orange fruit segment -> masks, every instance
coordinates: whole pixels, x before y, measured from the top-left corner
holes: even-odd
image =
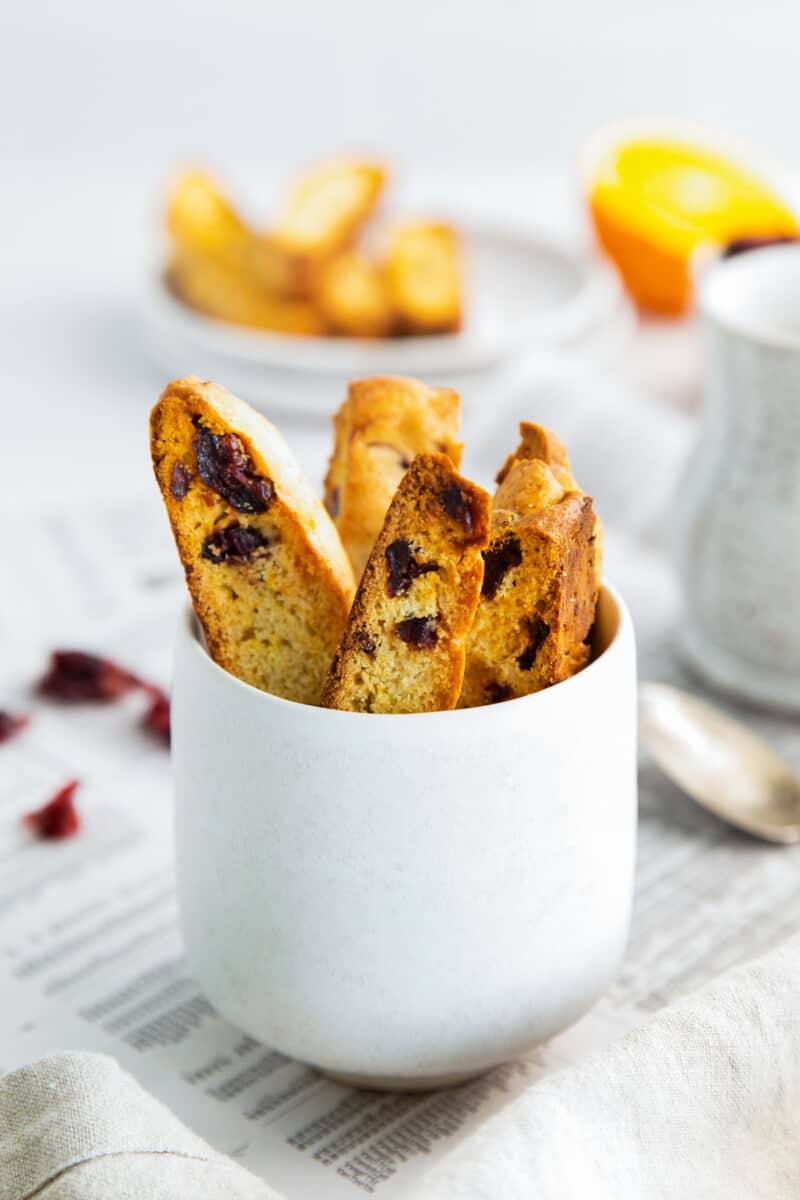
[[[800,229],[794,213],[768,185],[749,169],[706,147],[676,139],[636,137],[610,144],[590,168],[588,184],[589,209],[599,241],[617,266],[631,295],[642,307],[658,313],[674,315],[684,313],[691,303],[691,256],[699,245],[710,243],[721,247],[738,238],[770,238],[796,235]]]

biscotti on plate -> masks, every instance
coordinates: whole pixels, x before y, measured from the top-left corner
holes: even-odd
[[[392,330],[394,315],[389,301],[380,267],[357,250],[350,250],[334,257],[321,267],[314,292],[317,305],[330,330],[336,333],[361,338],[376,338],[388,336]]]
[[[308,170],[296,180],[269,234],[270,241],[300,265],[313,266],[350,247],[377,205],[386,180],[386,172],[382,164],[372,161],[341,158],[320,164]]]
[[[589,636],[593,624],[599,583],[596,547],[596,521],[591,498],[582,493],[573,479],[565,451],[556,437],[537,426],[522,427],[523,443],[504,466],[493,502],[490,541],[484,555],[485,569],[480,600],[469,638],[464,682],[459,707],[469,707],[506,700],[534,692],[570,677],[586,665],[590,656]]]
[[[386,287],[401,331],[408,334],[455,333],[462,325],[463,270],[460,240],[454,228],[446,224],[416,221],[395,227],[390,237],[385,267]]]
[[[326,672],[344,630],[354,590],[352,571],[332,521],[302,476],[279,432],[264,418],[221,387],[192,377],[169,384],[151,413],[151,450],[156,477],[165,503],[195,609],[204,630],[210,654],[219,665],[242,680],[278,696],[310,704],[319,704]]]
[[[430,388],[413,379],[398,377],[375,377],[351,382],[345,400],[334,417],[335,444],[325,482],[325,503],[335,522],[358,579],[380,532],[390,502],[405,472],[416,454],[442,453],[447,455],[455,467],[460,465],[461,447],[457,440],[460,417],[460,401],[456,392],[443,388]]]
[[[373,713],[425,712],[454,708],[462,686],[466,642],[478,600],[483,574],[482,552],[489,534],[490,498],[486,492],[457,473],[449,457],[442,454],[417,455],[400,483],[366,566],[344,635],[324,688],[323,703],[327,707]]]

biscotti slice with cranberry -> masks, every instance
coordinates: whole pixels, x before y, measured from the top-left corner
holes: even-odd
[[[169,384],[151,413],[151,450],[156,477],[165,503],[195,610],[204,629],[210,654],[219,665],[242,680],[283,698],[318,705],[328,667],[344,630],[354,589],[351,567],[331,519],[302,476],[280,434],[266,419],[221,387],[192,377]]]
[[[361,712],[402,713],[444,710],[455,707],[463,680],[466,642],[477,604],[483,575],[482,550],[487,546],[491,500],[485,491],[458,474],[447,456],[439,454],[418,455],[406,473],[390,505],[382,529],[366,565],[345,632],[325,686],[323,702],[327,707]]]
[[[445,453],[458,468],[461,457],[461,446],[457,440],[460,417],[460,401],[456,392],[442,388],[430,388],[413,379],[398,377],[374,377],[351,382],[347,397],[334,417],[335,444],[325,483],[325,503],[335,522],[356,574],[359,578],[382,527],[386,512],[399,483],[414,457],[424,453]]]
[[[485,567],[481,596],[468,643],[465,677],[459,707],[471,707],[505,700],[535,692],[574,675],[590,660],[589,636],[594,620],[597,596],[596,521],[591,498],[563,481],[571,477],[568,461],[552,465],[540,458],[516,458],[505,470],[493,501],[490,542],[484,554]]]

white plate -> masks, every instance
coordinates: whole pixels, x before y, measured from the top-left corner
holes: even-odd
[[[336,337],[303,337],[246,329],[199,314],[172,295],[158,275],[148,294],[145,315],[149,343],[161,367],[173,376],[190,373],[214,378],[253,401],[269,407],[330,414],[346,381],[359,376],[390,373],[417,376],[432,384],[449,384],[461,389],[531,352],[574,351],[625,320],[628,310],[615,272],[600,260],[581,257],[550,239],[496,229],[470,228],[464,234],[468,287],[465,327],[457,334],[374,340]]]

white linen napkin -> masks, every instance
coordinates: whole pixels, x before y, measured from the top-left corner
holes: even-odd
[[[800,1195],[800,940],[796,939],[754,962],[725,973],[702,990],[656,1015],[650,1022],[583,1063],[546,1078],[519,1097],[422,1178],[407,1200],[668,1200],[796,1200]]]
[[[0,1078],[0,1200],[126,1200],[279,1200],[276,1193],[248,1172],[204,1143],[110,1058],[100,1054],[70,1053],[45,1058]]]

